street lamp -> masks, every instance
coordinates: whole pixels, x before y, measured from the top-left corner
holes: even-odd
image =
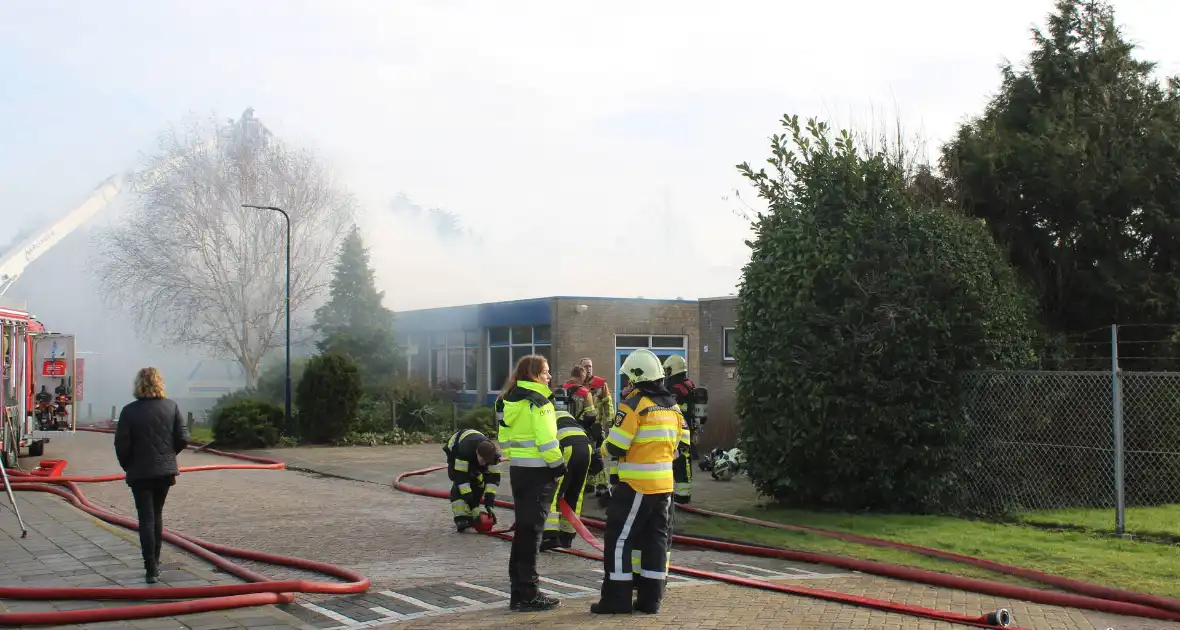
[[[288,213],[279,207],[242,204],[242,207],[263,210],[270,210],[280,213],[286,221],[285,253],[286,257],[285,265],[286,281],[285,293],[286,321],[285,358],[285,421],[287,430],[291,431],[292,426],[291,402],[292,396],[291,363],[291,317],[290,300],[291,244],[291,225]]]

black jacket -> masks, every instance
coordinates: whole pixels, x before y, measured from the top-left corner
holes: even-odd
[[[173,476],[179,473],[176,455],[187,447],[189,436],[187,427],[177,403],[167,398],[157,399],[139,399],[123,407],[115,431],[115,450],[120,465],[126,473],[126,481],[129,486],[140,480]]]

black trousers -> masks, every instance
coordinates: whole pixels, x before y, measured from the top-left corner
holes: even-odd
[[[141,552],[146,568],[156,568],[162,549],[163,520],[162,513],[168,493],[176,478],[172,476],[135,480],[130,486],[137,514]]]
[[[480,502],[484,496],[485,486],[464,481],[470,485],[468,494],[463,494],[459,482],[453,482],[450,492],[451,506],[454,520],[458,525],[461,521],[474,520],[478,515]]]
[[[674,487],[674,499],[676,503],[686,504],[691,502],[692,480],[692,461],[690,453],[682,452],[677,455],[673,463]]]
[[[577,515],[581,515],[585,486],[591,461],[591,444],[578,444],[571,446],[566,463],[566,474],[558,481],[546,520],[544,536],[558,538],[568,544],[572,544],[576,533],[573,527],[561,514],[557,502],[559,498],[564,498]]]
[[[510,466],[510,483],[514,505],[515,527],[510,553],[509,570],[511,597],[513,601],[529,601],[538,595],[538,576],[536,566],[540,543],[556,484],[549,469],[517,466]]]
[[[607,510],[605,532],[603,600],[611,608],[630,610],[633,579],[638,591],[637,602],[644,606],[658,606],[664,592],[671,548],[673,525],[671,493],[653,494],[640,494],[624,481],[616,486]],[[632,550],[639,551],[640,565],[636,571],[632,565]]]

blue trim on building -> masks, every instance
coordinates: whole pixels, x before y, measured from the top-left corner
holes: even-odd
[[[624,301],[647,302],[695,303],[699,301],[695,299],[676,299],[650,298],[608,297],[570,296],[555,296],[548,299],[559,300],[606,301]]]
[[[556,300],[697,303],[696,299],[668,299],[574,296],[552,296],[548,297],[462,305],[403,311],[395,313],[395,327],[402,331],[431,332],[443,332],[501,326],[552,324],[552,306]]]
[[[395,330],[399,333],[468,331],[485,329],[489,327],[543,325],[552,323],[552,298],[536,299],[434,308],[395,313]]]
[[[481,328],[507,326],[543,325],[552,323],[552,299],[546,299],[523,302],[501,303],[491,303],[479,305],[478,323]]]

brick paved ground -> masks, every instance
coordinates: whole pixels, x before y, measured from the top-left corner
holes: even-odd
[[[904,617],[900,626],[896,615],[731,586],[711,585],[688,590],[671,588],[669,597],[694,611],[702,609],[704,617],[660,614],[658,621],[642,616],[629,621],[599,619],[586,612],[589,601],[572,603],[554,616],[513,614],[498,609],[437,618],[432,624],[457,623],[456,628],[474,618],[484,619],[485,627],[532,625],[547,627],[613,627],[624,625],[646,628],[681,627],[700,618],[737,619],[729,626],[720,621],[700,627],[745,627],[773,620],[769,627],[829,628],[846,627],[883,628],[899,627],[929,628],[944,626]],[[1075,628],[1084,629],[1180,629],[1179,624],[1019,602],[836,570],[826,567],[693,550],[676,550],[673,563],[738,575],[745,575],[962,613],[978,613],[1005,607],[1014,612],[1020,625],[1041,629]],[[441,464],[438,445],[417,445],[401,447],[308,447],[254,452],[283,460],[301,468],[388,485],[399,472]],[[694,504],[721,511],[730,511],[757,502],[757,494],[743,476],[729,482],[714,481],[708,473],[694,469]],[[441,475],[411,478],[413,484],[437,488],[449,487]],[[588,496],[583,512],[601,517],[601,511]],[[743,597],[759,602],[757,613],[748,612]],[[449,625],[418,625],[424,622],[414,621],[405,627],[445,628]],[[812,575],[794,576],[800,569],[812,571]],[[857,621],[852,625],[844,624],[850,613]]]
[[[28,538],[22,539],[17,519],[9,510],[0,511],[0,585],[26,587],[146,587],[137,535],[94,519],[54,495],[20,491],[17,495],[18,506],[29,530]],[[301,621],[272,606],[249,609],[139,620],[126,623],[93,624],[95,628],[140,628],[144,629],[187,628],[214,630],[234,628],[296,628],[305,626]],[[179,587],[234,583],[240,581],[192,561],[187,556],[168,550],[162,554],[161,578],[157,585]],[[63,611],[129,605],[136,602],[60,601],[25,601],[1,600],[1,612]]]
[[[926,628],[918,620],[863,609],[706,582],[677,580],[669,591],[667,611],[654,618],[600,619],[587,614],[601,575],[600,564],[559,554],[543,554],[539,568],[546,587],[565,601],[560,611],[531,615],[509,614],[506,607],[508,545],[476,535],[455,534],[445,501],[394,492],[389,485],[397,471],[433,466],[442,459],[438,445],[406,447],[279,449],[272,454],[294,465],[367,482],[289,471],[223,471],[184,474],[170,495],[165,512],[166,526],[216,542],[326,561],[357,570],[374,580],[374,588],[360,596],[308,596],[282,609],[314,628],[371,627],[396,623],[398,627],[505,627],[513,624],[540,627],[795,627]],[[1015,611],[1020,625],[1036,628],[1180,628],[1180,624],[1162,624],[996,600],[962,592],[892,581],[815,566],[701,551],[675,551],[673,562],[733,574],[744,574],[976,614],[1003,605]],[[68,459],[73,474],[110,472],[116,469],[109,436],[80,433],[67,440],[54,440],[45,456]],[[130,494],[124,483],[89,485],[85,491],[96,503],[131,514]],[[214,455],[187,453],[180,457],[183,466],[226,462]],[[325,578],[300,572],[248,565],[271,577]],[[436,473],[418,483],[445,488],[445,478]],[[740,487],[735,484],[713,491],[729,495]],[[702,481],[701,504],[710,501]],[[512,517],[501,509],[502,522]],[[172,551],[183,562],[187,555]]]

